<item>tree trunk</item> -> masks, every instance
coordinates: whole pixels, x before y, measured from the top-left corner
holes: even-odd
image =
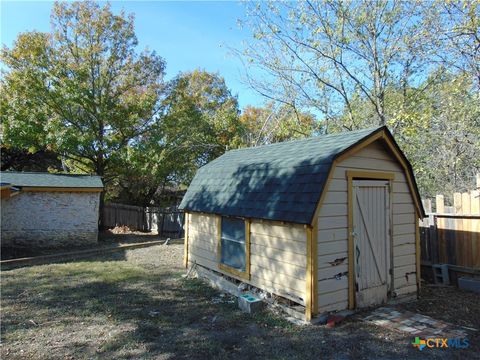
[[[105,170],[105,164],[103,154],[102,150],[101,152],[100,150],[97,157],[96,166],[96,174],[101,177],[103,183],[104,180]],[[103,211],[105,199],[105,187],[104,188],[104,189],[100,194],[99,211],[100,209],[99,224],[99,229],[101,230],[103,226],[104,222],[103,215]],[[105,182],[104,185],[105,186]]]
[[[103,229],[104,219],[104,207],[105,195],[105,191],[104,189],[101,193],[100,191],[99,212],[99,225],[98,223],[99,230],[101,230]]]

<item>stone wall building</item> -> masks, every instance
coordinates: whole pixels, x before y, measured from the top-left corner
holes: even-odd
[[[1,172],[1,246],[5,248],[33,248],[63,247],[96,244],[98,237],[98,229],[100,194],[103,189],[102,181],[99,176],[16,172]]]

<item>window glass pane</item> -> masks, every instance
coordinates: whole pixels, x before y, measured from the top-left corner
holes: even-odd
[[[222,233],[221,235],[222,239],[233,240],[239,242],[245,242],[245,225],[244,220],[240,219],[222,217],[221,228]]]
[[[226,265],[245,272],[246,266],[246,248],[245,225],[244,220],[240,219],[222,217],[221,226],[221,262]]]
[[[221,251],[221,259],[222,263],[233,268],[243,271],[245,271],[246,256],[245,251],[245,244],[226,240],[222,238]]]

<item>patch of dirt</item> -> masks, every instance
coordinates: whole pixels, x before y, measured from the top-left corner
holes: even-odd
[[[108,229],[104,232],[114,234],[119,234],[132,233],[132,231],[129,227],[124,225],[125,226],[115,226],[117,227],[110,229]]]
[[[131,230],[128,226],[122,225],[124,226],[117,226],[113,228],[104,230],[103,233],[108,236],[110,234],[116,235],[117,234],[124,234],[137,235],[141,235],[150,234],[150,232],[139,231],[137,230]]]
[[[459,289],[453,286],[446,287],[434,286],[428,284],[422,286],[420,297],[418,300],[405,303],[398,306],[412,312],[416,312],[457,325],[478,329],[480,332],[480,298],[479,294]]]
[[[430,284],[426,284],[421,287],[420,299],[397,305],[401,308],[414,312],[430,316],[436,319],[444,321],[467,330],[470,347],[467,352],[474,358],[480,359],[480,296],[476,293],[463,290],[453,286],[443,287]]]

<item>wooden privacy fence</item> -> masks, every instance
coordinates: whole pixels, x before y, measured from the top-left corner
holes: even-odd
[[[173,210],[150,207],[145,208],[143,207],[128,205],[113,203],[104,204],[102,215],[102,226],[106,228],[113,228],[117,226],[127,226],[130,230],[143,231],[152,231],[156,232],[161,236],[182,238],[183,234],[184,213],[178,209]]]
[[[108,203],[104,205],[102,213],[102,226],[108,228],[112,228],[118,226],[126,226],[133,230],[143,231],[147,231],[145,210],[143,207],[128,205],[113,203]]]
[[[436,212],[432,213],[432,204],[430,200],[423,201],[428,217],[420,222],[421,246],[421,254],[423,263],[438,264],[447,264],[476,269],[480,269],[480,194],[478,190],[474,190],[466,193],[455,193],[453,197],[453,206],[445,206],[444,195],[436,195]]]

